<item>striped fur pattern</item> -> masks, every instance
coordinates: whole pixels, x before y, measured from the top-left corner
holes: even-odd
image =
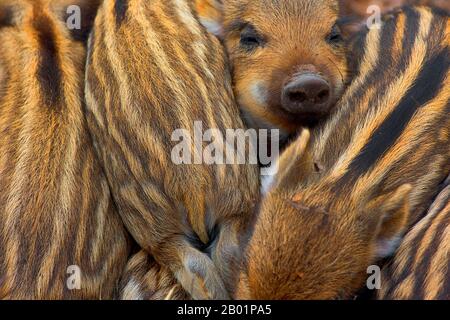
[[[381,289],[378,293],[377,299],[414,300],[450,300],[450,176],[446,182],[447,187],[440,193],[425,217],[408,232],[393,259],[384,267],[381,279]]]
[[[175,143],[170,140],[175,129],[187,129],[193,138],[194,121],[201,121],[204,130],[216,127],[223,135],[226,129],[244,129],[232,92],[231,79],[223,49],[218,40],[200,25],[193,10],[193,2],[184,0],[158,1],[132,0],[106,0],[100,8],[91,37],[86,76],[87,119],[123,221],[140,246],[152,255],[159,264],[168,267],[185,290],[195,298],[228,298],[234,281],[235,260],[239,258],[238,242],[241,231],[250,217],[258,195],[259,182],[257,165],[175,165],[170,157]]]
[[[363,48],[356,75],[332,118],[309,139],[309,133],[305,131],[280,159],[280,170],[263,202],[257,221],[251,232],[237,293],[240,298],[308,299],[350,298],[364,283],[368,266],[395,250],[404,232],[412,227],[422,216],[436,195],[439,186],[450,172],[450,47],[450,23],[448,15],[426,7],[414,7],[395,12],[387,19],[381,29],[374,29],[357,38],[355,48]]]
[[[0,299],[112,299],[117,293],[119,279],[127,260],[129,249],[128,236],[112,201],[108,185],[93,148],[83,113],[83,73],[86,54],[85,44],[79,39],[73,38],[63,20],[61,2],[41,0],[0,0],[0,252]],[[75,288],[68,284],[72,270],[69,266],[78,266],[81,273],[81,289],[77,289],[77,279],[73,279]],[[96,8],[91,0],[89,7],[83,7],[83,2],[79,1],[85,13]]]

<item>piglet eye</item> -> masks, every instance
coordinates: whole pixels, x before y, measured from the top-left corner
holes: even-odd
[[[335,24],[332,29],[330,33],[327,38],[327,42],[333,45],[338,45],[344,40],[342,36],[341,31],[338,25],[336,24]]]
[[[255,29],[252,25],[248,25],[241,31],[240,40],[240,45],[246,50],[250,51],[255,49],[258,47],[262,46],[263,42],[262,38]]]

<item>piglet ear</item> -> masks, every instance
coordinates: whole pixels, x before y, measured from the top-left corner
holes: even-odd
[[[313,170],[314,166],[310,153],[307,151],[310,140],[310,130],[304,129],[300,135],[281,155],[278,162],[275,166],[276,170],[274,175],[265,177],[263,181],[263,194],[275,189],[278,191],[288,191],[295,187],[307,174]]]
[[[375,229],[375,245],[377,258],[383,258],[392,255],[399,245],[404,232],[408,224],[408,220],[410,212],[409,208],[410,198],[410,193],[412,189],[412,185],[406,184],[401,186],[395,191],[379,197],[369,203],[369,208],[366,212],[369,216],[370,225],[373,231]]]
[[[200,21],[205,28],[211,33],[218,37],[219,39],[223,39],[224,35],[223,22],[223,4],[221,0],[195,0],[196,10],[199,17]]]

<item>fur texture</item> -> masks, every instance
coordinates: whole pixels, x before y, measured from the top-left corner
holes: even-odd
[[[154,257],[159,264],[168,268],[183,287],[194,298],[228,298],[234,284],[236,265],[239,260],[239,237],[251,216],[258,197],[259,181],[257,165],[209,165],[205,164],[177,165],[171,160],[171,153],[176,143],[170,139],[176,129],[186,129],[193,138],[194,121],[201,121],[204,130],[216,128],[225,136],[225,129],[245,129],[233,96],[230,74],[224,50],[218,40],[207,32],[198,21],[192,1],[180,0],[163,1],[127,0],[106,0],[100,8],[90,40],[86,79],[87,119],[123,221],[139,245]]]
[[[400,237],[420,220],[435,196],[441,183],[450,173],[450,93],[449,16],[426,7],[414,7],[398,11],[385,21],[381,29],[374,29],[357,39],[355,47],[363,48],[356,77],[346,92],[330,121],[312,134],[312,139],[306,131],[281,157],[279,175],[265,199],[250,235],[237,292],[237,298],[264,299],[318,299],[349,298],[365,283],[367,267],[378,260],[387,242]]]
[[[110,299],[117,296],[119,280],[129,254],[128,235],[114,206],[107,181],[94,151],[83,113],[84,67],[86,52],[83,42],[73,36],[67,28],[61,14],[61,3],[57,1],[35,0],[0,0],[0,258],[0,299]],[[69,266],[78,266],[81,273],[80,290],[70,290],[69,279],[71,275]],[[83,12],[96,11],[95,6],[84,7],[84,2],[79,2]]]

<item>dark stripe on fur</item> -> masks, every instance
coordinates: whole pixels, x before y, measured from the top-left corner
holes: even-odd
[[[116,23],[118,27],[121,25],[124,20],[125,19],[128,7],[128,0],[116,0],[115,3],[115,13]]]
[[[450,65],[449,50],[443,49],[439,54],[432,58],[426,63],[414,85],[406,94],[397,106],[389,116],[374,133],[369,141],[362,151],[352,162],[349,167],[348,171],[352,178],[356,179],[370,169],[396,141],[400,136],[418,109],[425,105],[436,96],[441,87],[446,74]]]
[[[71,36],[75,41],[86,42],[89,36],[89,34],[92,29],[94,23],[98,8],[101,3],[101,0],[87,0],[82,3],[81,12],[81,29],[76,29],[70,30]],[[65,22],[72,15],[67,12],[67,8],[65,8],[64,12]]]
[[[445,232],[449,224],[450,217],[447,213],[446,216],[443,220],[441,220],[437,229],[432,235],[432,242],[428,245],[427,249],[424,254],[420,256],[420,260],[422,263],[418,266],[416,274],[417,276],[415,286],[415,288],[411,291],[423,294],[425,294],[424,289],[420,285],[426,281],[425,277],[428,275],[428,271],[432,270],[431,265],[432,260],[438,249],[443,243],[446,239],[446,235]],[[440,214],[438,214],[436,218],[440,218]],[[420,298],[424,299],[425,295]],[[443,208],[439,211],[442,212]]]
[[[416,249],[407,257],[407,261],[401,269],[402,273],[395,277],[394,281],[398,284],[403,283],[411,274],[411,270],[415,270],[414,263],[415,259],[423,260],[423,258],[417,257],[418,253]],[[435,224],[437,219],[440,219],[440,214],[436,214],[435,216],[430,219],[427,223],[421,226],[420,230],[414,238],[409,241],[408,247],[415,248],[419,248],[423,242],[426,235],[431,226]],[[389,270],[388,274],[394,274],[395,269],[395,265],[393,265],[393,261],[390,261],[388,265],[385,268]],[[393,296],[396,288],[395,286],[391,286],[384,296],[388,297]],[[435,208],[436,211],[440,211],[444,208]],[[421,279],[422,282],[419,282],[416,286],[424,281]],[[416,290],[411,292],[417,292]],[[422,292],[421,290],[418,292]],[[427,213],[430,214],[430,212]]]
[[[54,106],[60,102],[60,98],[62,95],[61,81],[62,76],[60,68],[60,60],[58,56],[58,46],[55,42],[55,35],[52,22],[46,15],[38,15],[33,22],[33,23],[38,39],[40,47],[40,57],[39,66],[37,71],[37,75],[41,88],[44,101],[43,102],[48,106]]]
[[[400,74],[404,72],[409,64],[409,63],[416,39],[419,31],[420,25],[421,20],[419,12],[412,8],[406,7],[405,6],[404,11],[406,17],[405,26],[403,37],[402,47],[404,51],[402,55],[402,58],[399,64],[399,67],[397,71]]]
[[[3,27],[13,26],[14,25],[13,20],[13,9],[10,7],[1,7],[0,5],[0,28]]]

